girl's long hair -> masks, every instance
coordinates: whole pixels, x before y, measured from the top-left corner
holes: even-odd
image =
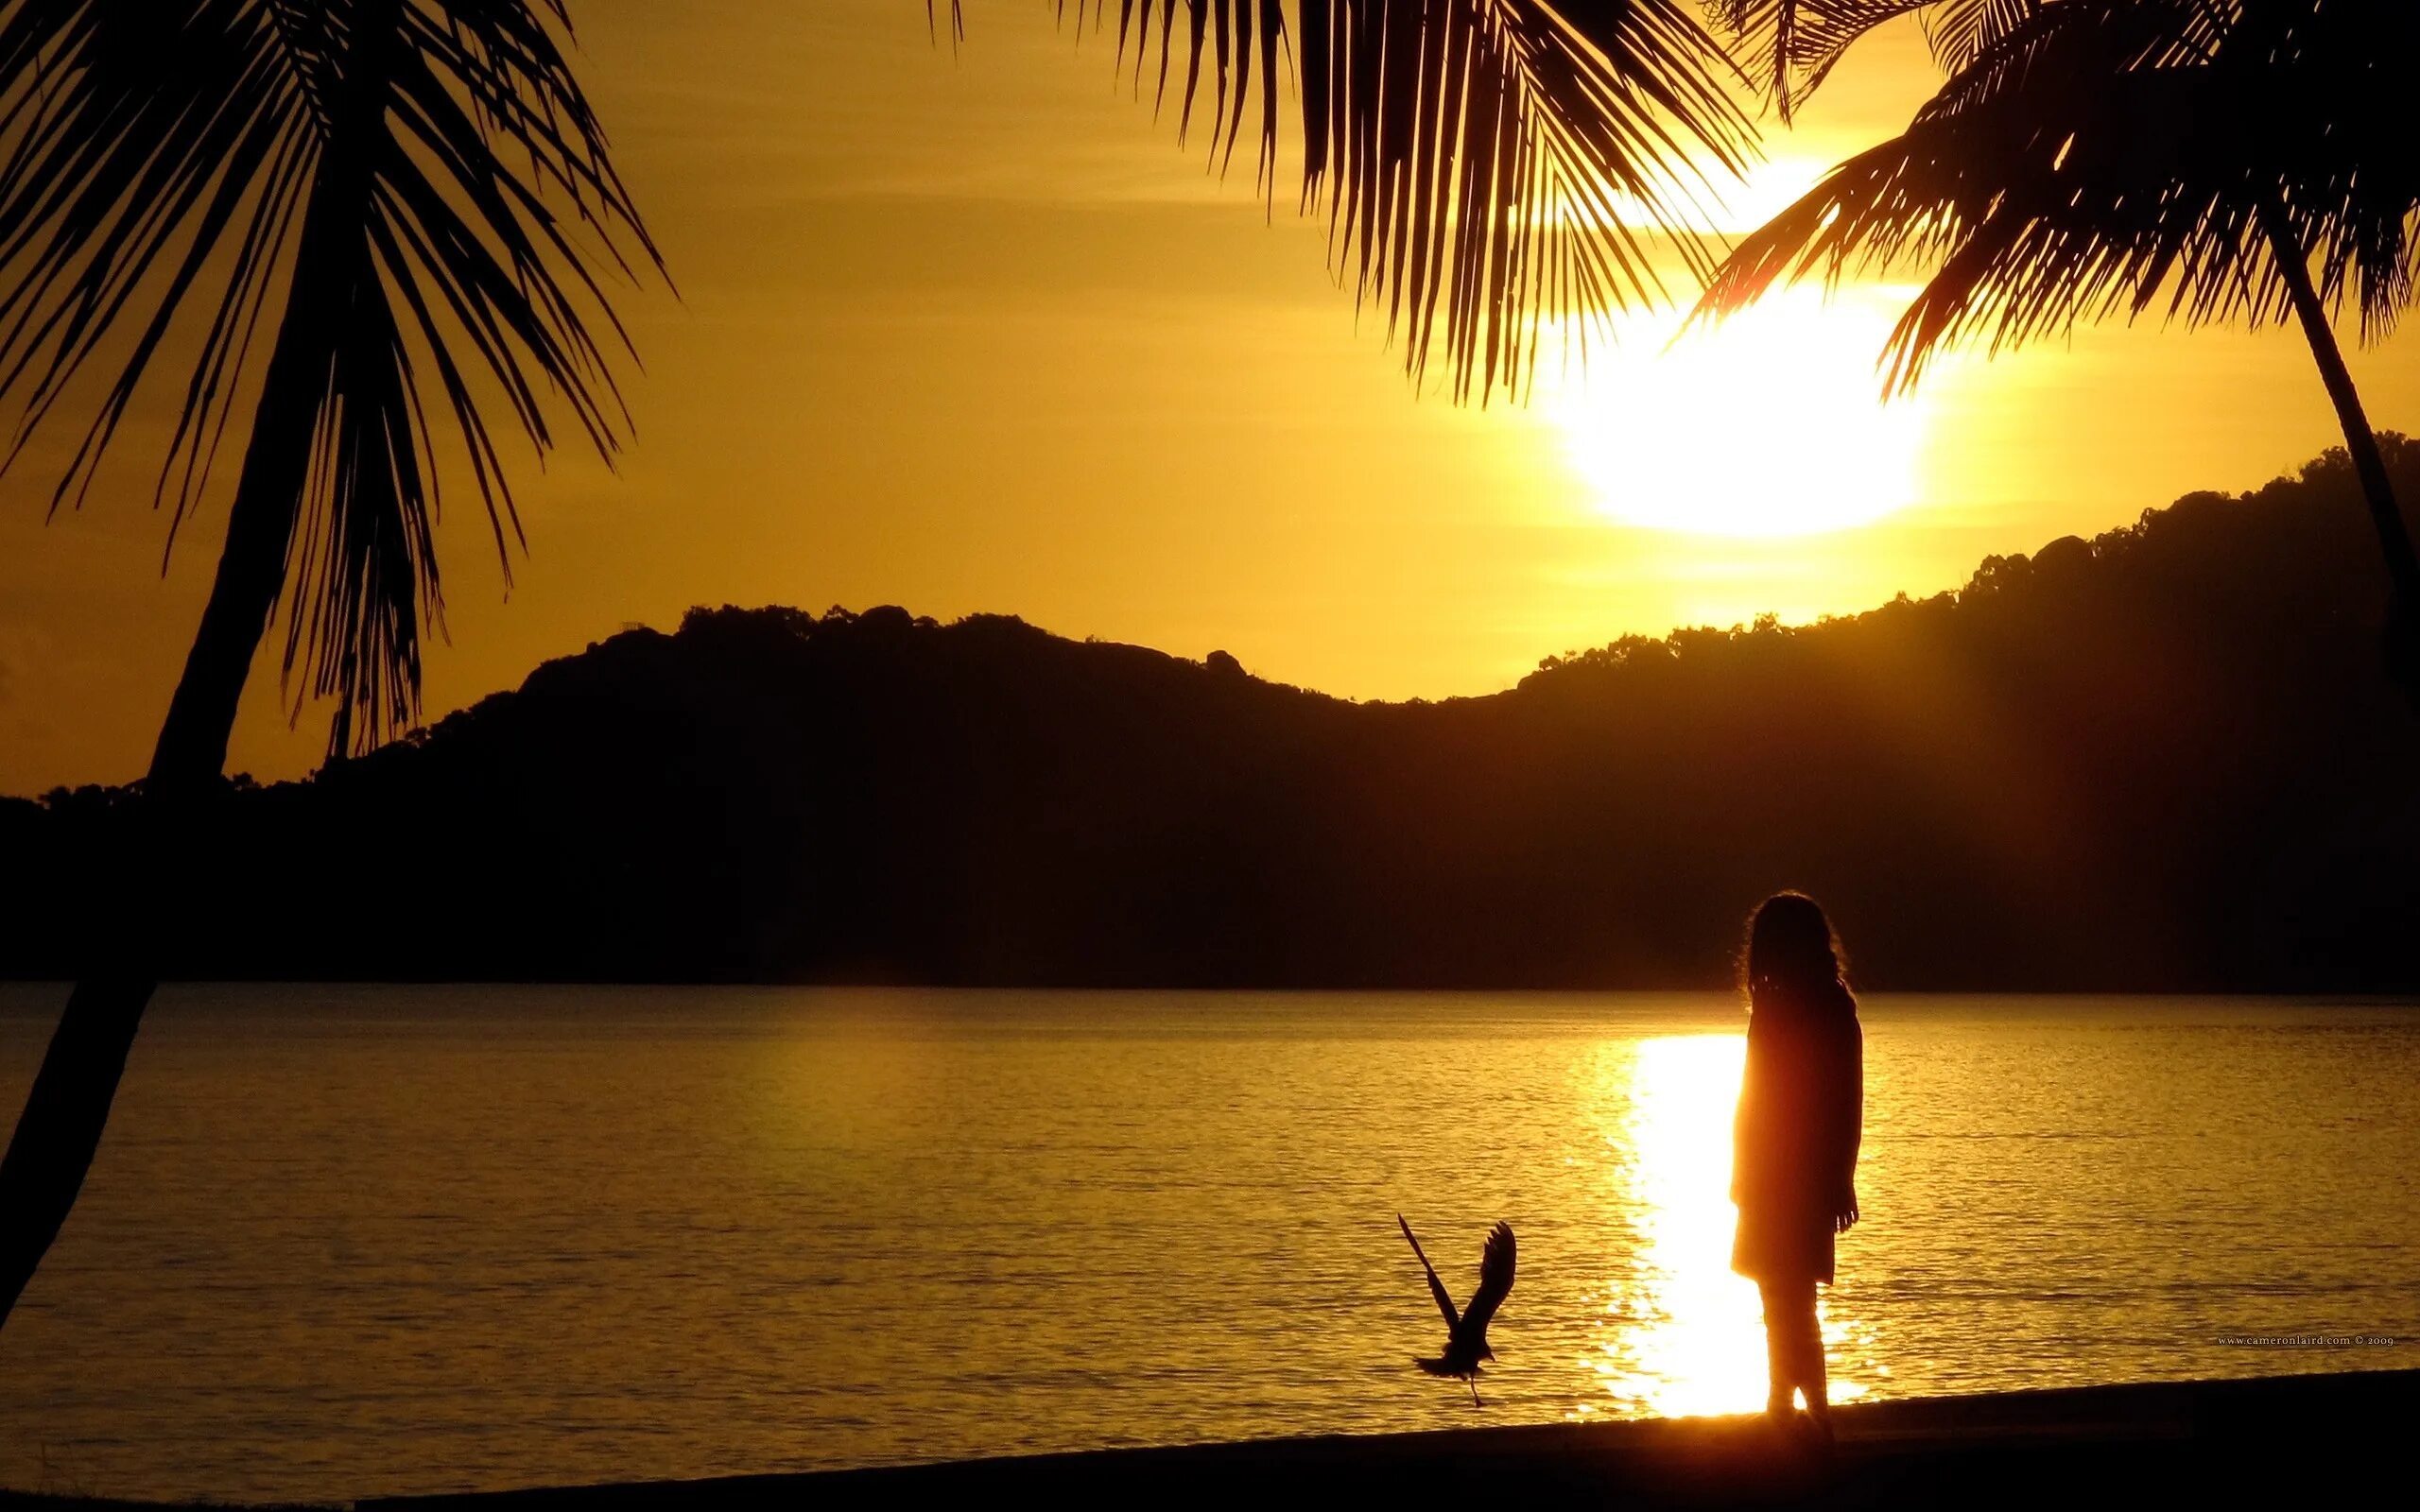
[[[1855,1003],[1848,990],[1839,940],[1823,908],[1810,897],[1798,891],[1784,891],[1768,898],[1752,915],[1741,968],[1742,981],[1752,1010],[1787,1005],[1806,1010],[1855,1013]]]

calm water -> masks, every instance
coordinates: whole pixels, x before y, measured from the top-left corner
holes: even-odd
[[[1716,997],[1266,996],[660,989],[243,988],[173,990],[153,1012],[83,1204],[0,1342],[0,1485],[124,1494],[298,1498],[749,1471],[1240,1435],[1753,1409],[1763,1396],[1755,1295],[1728,1273],[1727,1126],[1741,1049],[1739,1013]],[[2420,1364],[2420,1010],[2371,1005],[1870,998],[1863,1226],[1845,1241],[1826,1323],[1843,1397]],[[1407,1365],[1441,1330],[1393,1219],[1406,1211],[1459,1292],[1472,1281],[1484,1226],[1505,1216],[1521,1238],[1520,1280],[1496,1326],[1485,1412]],[[0,988],[0,1094],[14,1116],[60,992]],[[2227,1345],[2225,1335],[2398,1335],[2402,1346],[2315,1349]]]

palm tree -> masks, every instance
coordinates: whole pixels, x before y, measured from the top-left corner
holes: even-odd
[[[2349,302],[2364,341],[2386,335],[2413,298],[2420,219],[2420,139],[2411,130],[2405,73],[2420,50],[2420,7],[2260,0],[1720,0],[1720,17],[1756,57],[1765,86],[1787,108],[1821,81],[1845,47],[1881,20],[1921,12],[1950,77],[1902,134],[1849,160],[1731,252],[1703,299],[1701,312],[1718,316],[1743,308],[1778,283],[1818,273],[1830,282],[1916,265],[1929,279],[1897,323],[1885,354],[1887,392],[1913,387],[1935,352],[1974,341],[1998,351],[2106,317],[2179,318],[2187,325],[2299,323],[2334,405],[2389,575],[2389,664],[2420,704],[2420,561],[2333,325]]]
[[[145,780],[146,802],[170,820],[217,788],[241,693],[268,625],[284,610],[285,671],[333,701],[331,753],[365,748],[418,712],[422,635],[443,623],[434,537],[440,444],[464,457],[503,553],[519,536],[495,430],[510,425],[544,451],[562,416],[610,458],[627,423],[599,335],[628,352],[599,280],[661,267],[564,53],[569,18],[555,0],[0,0],[0,391],[24,396],[13,462],[95,356],[117,369],[51,497],[80,504],[135,392],[164,344],[192,355],[154,499],[171,506],[171,541],[204,493],[222,432],[248,403],[250,421],[213,588]],[[118,947],[74,987],[0,1167],[0,1322],[13,1306],[81,1189],[153,983],[153,924],[172,907],[156,856],[125,857]],[[256,380],[248,365],[262,326],[274,333]]]

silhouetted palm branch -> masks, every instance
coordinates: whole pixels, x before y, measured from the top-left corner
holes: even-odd
[[[2191,324],[2282,321],[2292,315],[2279,246],[2314,261],[2321,296],[2331,307],[2352,298],[2369,335],[2387,330],[2411,296],[2414,211],[2420,210],[2420,139],[2399,124],[2405,89],[2377,19],[2305,0],[2251,1],[2224,18],[2198,0],[2064,0],[2042,7],[1954,75],[1902,135],[1857,156],[1736,249],[1703,298],[1701,310],[1723,314],[1753,301],[1777,282],[1816,274],[1833,282],[1920,266],[1930,276],[1891,337],[1888,386],[1912,386],[1934,352],[1973,339],[1999,350],[2109,316],[2157,314]],[[2395,20],[2403,44],[2420,43],[2420,17]]]
[[[1716,24],[1731,32],[1736,52],[1748,61],[1751,74],[1772,101],[1782,120],[1789,121],[1806,95],[1819,86],[1853,43],[1882,23],[1920,9],[1927,0],[1710,0],[1709,12]]]
[[[1711,0],[1710,10],[1717,24],[1731,33],[1737,48],[1753,61],[1752,71],[1785,122],[1824,81],[1851,46],[1876,26],[1911,14],[1920,16],[1935,58],[1946,70],[1960,70],[2053,0]]]
[[[155,492],[181,524],[205,490],[229,420],[259,389],[249,447],[296,446],[303,453],[285,553],[286,668],[336,701],[332,750],[366,747],[418,707],[421,634],[443,613],[431,526],[438,508],[438,432],[424,404],[432,387],[507,556],[519,528],[494,431],[505,424],[547,448],[557,410],[610,455],[626,421],[597,333],[623,344],[597,277],[656,259],[562,47],[570,24],[560,0],[0,0],[0,391],[24,399],[11,463],[96,354],[117,369],[52,498],[80,502],[163,345],[194,352]],[[274,330],[286,387],[247,369],[264,322]]]
[[[1657,262],[1676,263],[1698,281],[1713,270],[1704,201],[1717,177],[1737,176],[1753,153],[1754,129],[1723,86],[1735,72],[1687,0],[1117,0],[1115,21],[1119,63],[1185,133],[1201,121],[1213,163],[1224,167],[1243,142],[1253,144],[1256,184],[1274,196],[1289,74],[1297,84],[1302,209],[1327,215],[1334,265],[1366,307],[1380,306],[1415,378],[1442,355],[1460,397],[1526,387],[1542,327],[1553,323],[1584,342],[1608,311],[1667,297]],[[1106,24],[1107,0],[1078,3],[1077,23]]]
[[[1954,72],[1963,68],[2035,15],[2049,0],[1935,0],[1919,10],[1934,57],[1945,68]]]

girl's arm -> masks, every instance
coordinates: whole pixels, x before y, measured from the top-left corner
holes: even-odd
[[[1841,1152],[1837,1194],[1833,1206],[1836,1231],[1844,1232],[1860,1218],[1855,1186],[1855,1174],[1861,1144],[1863,1103],[1862,1030],[1852,1022],[1846,1042],[1847,1062],[1841,1079],[1840,1122],[1836,1147]]]

